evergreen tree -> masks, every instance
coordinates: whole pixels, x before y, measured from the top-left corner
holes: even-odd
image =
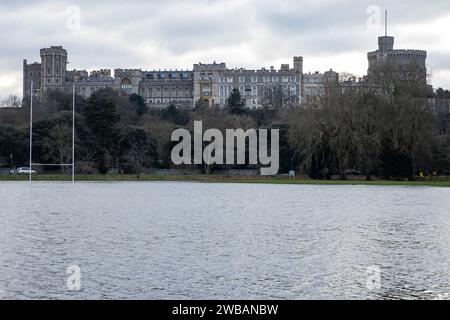
[[[88,100],[87,105],[84,111],[84,116],[86,120],[86,123],[95,137],[97,146],[96,155],[97,164],[100,172],[105,173],[107,172],[108,158],[108,154],[117,157],[117,142],[119,139],[119,131],[117,127],[120,117],[116,109],[115,95],[113,91],[109,89],[105,89],[94,92]]]
[[[137,94],[133,94],[129,96],[129,101],[135,105],[135,109],[137,114],[140,116],[141,116],[146,112],[148,108],[146,103],[143,97]]]
[[[240,91],[236,88],[234,88],[230,94],[231,95],[227,98],[226,103],[228,109],[231,114],[241,115],[246,113],[245,104],[246,106],[246,99],[241,96]]]
[[[194,111],[204,110],[208,108],[209,107],[209,103],[207,99],[201,98],[199,100],[195,102],[194,109]]]

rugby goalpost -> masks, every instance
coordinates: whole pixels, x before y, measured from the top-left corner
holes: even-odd
[[[33,163],[32,160],[33,136],[33,90],[33,81],[31,81],[30,108],[30,120],[29,145],[29,182],[32,183],[32,166],[51,166],[68,167],[72,167],[72,183],[76,182],[75,181],[75,85],[73,85],[72,112],[72,163],[66,164],[51,164]]]

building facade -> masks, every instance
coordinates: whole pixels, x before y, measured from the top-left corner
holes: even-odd
[[[242,96],[246,98],[247,108],[259,108],[265,105],[276,107],[301,104],[305,97],[305,92],[309,95],[318,95],[321,91],[310,88],[313,84],[320,87],[329,77],[337,79],[337,74],[332,71],[323,74],[315,72],[310,86],[311,73],[303,75],[303,57],[294,57],[292,67],[288,64],[283,64],[277,71],[273,66],[268,69],[250,70],[242,68],[228,69],[225,63],[195,64],[192,70],[185,70],[143,71],[139,69],[115,69],[113,75],[110,69],[94,70],[90,72],[83,70],[67,70],[68,58],[67,50],[60,46],[41,49],[41,62],[29,64],[24,59],[23,68],[23,98],[29,97],[31,92],[31,83],[33,83],[33,96],[40,99],[47,90],[59,90],[66,93],[72,93],[74,87],[77,94],[87,98],[96,91],[102,88],[111,88],[125,95],[138,94],[142,96],[150,107],[165,107],[172,104],[182,107],[193,107],[196,101],[201,99],[207,101],[210,106],[225,107],[227,98],[234,89],[238,89]]]
[[[309,72],[309,73],[303,75],[303,87],[304,97],[307,98],[316,96],[320,95],[323,91],[327,83],[339,83],[339,74],[331,69],[324,73],[315,72],[313,73]]]
[[[303,61],[302,57],[293,57],[293,68],[290,68],[289,64],[283,64],[278,71],[273,66],[270,69],[250,70],[242,68],[236,69],[228,69],[224,63],[203,64],[201,63],[194,65],[194,100],[197,101],[201,99],[208,101],[209,105],[224,106],[227,98],[234,89],[238,89],[241,95],[246,99],[247,107],[252,108],[258,108],[262,106],[277,103],[283,106],[299,104],[302,102],[302,93]]]
[[[242,68],[228,69],[225,63],[195,64],[192,70],[144,71],[140,69],[115,69],[113,74],[110,69],[94,70],[89,73],[85,70],[67,70],[68,58],[67,50],[60,46],[40,49],[41,62],[29,64],[24,59],[23,66],[23,94],[24,100],[31,95],[31,83],[33,83],[33,96],[40,99],[47,90],[60,90],[66,93],[72,93],[75,86],[76,93],[86,98],[101,88],[112,88],[124,95],[137,94],[141,95],[150,107],[165,107],[171,104],[182,107],[193,107],[198,100],[207,101],[210,106],[225,107],[228,96],[234,89],[238,89],[246,101],[248,108],[259,108],[263,106],[278,107],[301,104],[310,97],[317,96],[322,93],[326,84],[330,82],[339,83],[339,75],[335,71],[303,73],[303,57],[293,57],[293,65],[283,64],[277,71],[273,66],[268,69],[251,70]],[[431,86],[427,86],[427,71],[426,64],[427,52],[422,50],[402,50],[394,49],[394,37],[386,36],[378,37],[378,50],[368,53],[368,73],[358,81],[344,81],[339,84],[345,88],[374,85],[386,71],[391,72],[400,80],[420,80],[427,89],[432,91]]]

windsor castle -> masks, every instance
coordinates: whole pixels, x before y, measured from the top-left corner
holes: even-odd
[[[309,97],[319,95],[327,82],[338,82],[339,75],[332,70],[322,73],[303,73],[303,58],[299,56],[293,57],[292,65],[284,63],[278,70],[273,67],[268,69],[250,70],[242,68],[228,69],[225,63],[194,64],[193,70],[184,70],[145,71],[138,69],[115,69],[113,75],[110,69],[95,70],[90,72],[83,70],[68,70],[68,52],[61,46],[40,49],[41,62],[29,64],[24,59],[23,66],[23,97],[29,97],[33,86],[33,96],[39,99],[48,90],[59,90],[66,93],[72,93],[74,87],[77,94],[87,98],[96,91],[102,88],[112,88],[126,95],[137,94],[143,97],[149,106],[158,107],[165,107],[170,104],[182,107],[193,107],[196,101],[202,99],[208,102],[210,106],[224,107],[227,98],[233,89],[238,89],[242,96],[246,98],[247,107],[254,108],[277,103],[297,105]],[[374,75],[379,65],[388,64],[399,68],[414,63],[418,66],[426,86],[426,51],[416,50],[394,50],[394,37],[383,36],[378,38],[378,50],[368,53],[368,75],[362,81]]]

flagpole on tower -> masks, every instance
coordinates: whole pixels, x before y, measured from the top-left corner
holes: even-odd
[[[389,11],[385,10],[385,34],[386,38],[388,34],[388,12]]]

